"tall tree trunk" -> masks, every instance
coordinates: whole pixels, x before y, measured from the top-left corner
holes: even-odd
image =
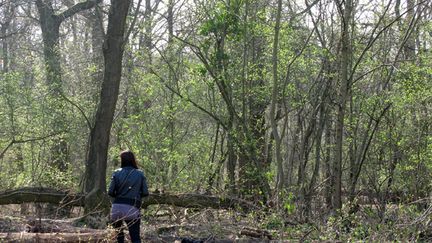
[[[62,90],[61,75],[61,70],[60,61],[61,59],[59,47],[59,36],[61,20],[58,15],[55,14],[51,3],[45,2],[41,0],[37,0],[36,4],[39,15],[40,20],[40,26],[42,31],[44,56],[47,80],[48,84],[52,90],[53,94],[57,95],[61,94]]]
[[[235,174],[236,174],[237,156],[236,151],[238,151],[238,137],[235,130],[237,126],[237,115],[234,107],[232,95],[232,91],[231,87],[227,83],[227,77],[224,59],[225,51],[226,25],[221,32],[223,32],[216,38],[215,51],[215,67],[216,77],[214,77],[220,93],[228,111],[227,126],[226,126],[228,154],[227,163],[226,165],[228,177],[228,183],[229,193],[233,195],[236,194],[238,189]]]
[[[81,2],[70,7],[62,13],[56,14],[51,1],[36,0],[36,5],[39,15],[39,20],[42,33],[45,67],[47,83],[51,91],[51,97],[53,101],[51,114],[52,128],[57,131],[65,129],[67,123],[65,119],[65,111],[63,106],[62,97],[63,93],[62,86],[61,65],[60,61],[61,59],[59,43],[60,31],[60,26],[63,21],[81,11],[92,8],[97,3],[102,0],[89,0],[85,2]],[[51,149],[51,160],[52,164],[61,170],[65,170],[67,167],[68,153],[68,146],[65,138],[60,137],[55,139],[53,147]]]
[[[92,79],[93,83],[99,85],[96,85],[98,92],[100,89],[100,85],[102,81],[103,77],[103,50],[104,36],[103,17],[100,10],[97,6],[92,12],[89,19],[91,23],[91,32],[92,54],[93,64],[95,65],[96,69],[95,73]],[[99,99],[97,93],[93,93],[95,94],[91,96],[95,98],[94,103],[98,105]]]
[[[3,38],[2,41],[2,71],[3,73],[7,73],[9,70],[9,46],[8,44],[9,40],[7,37],[8,30],[10,25],[10,21],[12,20],[12,16],[7,16],[7,18],[5,22],[1,23],[0,34]],[[6,11],[5,16],[7,13],[11,11]]]
[[[38,10],[40,21],[40,25],[42,32],[46,76],[47,84],[51,91],[50,95],[53,103],[50,105],[52,110],[48,112],[52,115],[51,120],[51,128],[56,131],[65,129],[66,126],[65,113],[61,98],[62,90],[62,86],[61,67],[60,62],[61,58],[59,46],[60,27],[61,19],[55,14],[50,2],[49,3],[38,0],[36,4]],[[63,137],[58,137],[53,141],[54,143],[51,148],[51,164],[61,170],[65,170],[67,163],[67,144]]]
[[[61,13],[55,14],[51,1],[36,0],[36,4],[39,15],[39,20],[42,33],[44,49],[44,55],[47,79],[48,84],[56,96],[62,93],[62,89],[61,66],[60,61],[61,59],[59,47],[60,26],[63,21],[84,10],[94,7],[98,3],[102,0],[88,0],[84,2],[81,2],[70,7]]]
[[[340,60],[339,83],[339,89],[337,109],[335,136],[335,158],[333,166],[334,186],[332,193],[332,206],[333,210],[339,210],[342,206],[342,174],[343,152],[343,143],[344,123],[347,98],[349,94],[350,84],[349,76],[350,78],[351,56],[352,54],[350,42],[350,28],[352,16],[353,6],[352,0],[346,0],[344,6],[340,6],[341,10],[343,7],[343,14],[341,22],[341,41]]]
[[[232,129],[233,123],[232,118],[230,118],[230,119],[226,133],[227,133],[227,148],[228,154],[226,163],[226,167],[228,178],[228,190],[230,195],[236,195],[237,193],[237,189],[235,175],[236,164],[236,160],[234,136]]]
[[[298,119],[294,119],[296,120],[291,123],[295,126],[295,130],[292,134],[291,143],[288,158],[288,163],[286,167],[285,179],[287,188],[288,187],[290,187],[294,186],[294,173],[296,157],[297,159],[299,156],[299,147],[298,147],[301,128],[300,120]],[[287,140],[287,144],[289,147],[289,143]],[[285,118],[288,119],[290,118]]]
[[[388,166],[388,176],[387,183],[385,186],[381,202],[380,201],[380,206],[379,215],[382,222],[386,211],[386,206],[390,196],[392,186],[394,182],[395,174],[396,167],[399,162],[401,158],[401,153],[398,144],[400,141],[400,134],[393,131],[395,125],[394,123],[397,119],[396,120],[392,111],[387,120],[388,127],[387,138],[390,144],[390,153],[391,157]]]
[[[324,189],[325,193],[324,198],[326,206],[329,210],[332,206],[332,189],[334,184],[333,179],[334,181],[333,172],[331,167],[332,149],[332,144],[335,144],[332,140],[333,123],[331,114],[330,111],[327,117],[328,117],[328,119],[326,123],[325,132],[325,150],[324,167],[325,165],[324,171],[325,185]]]
[[[305,222],[309,222],[311,216],[312,210],[312,198],[315,192],[316,183],[319,179],[319,175],[321,164],[322,157],[321,153],[322,145],[321,140],[322,142],[322,137],[327,117],[326,110],[323,102],[320,106],[318,127],[315,131],[315,162],[314,167],[311,178],[309,184],[305,189],[304,202],[304,212],[303,216],[305,217]],[[323,95],[326,96],[326,94]]]
[[[411,22],[414,21],[415,16],[415,12],[414,8],[416,0],[407,0],[407,14],[406,19],[404,25],[404,29],[407,31],[411,31],[405,44],[403,47],[405,58],[411,61],[415,61],[415,52],[416,42],[415,44],[416,38],[415,29],[415,25],[412,25]],[[412,30],[407,29],[412,27]]]
[[[244,4],[244,11],[242,21],[244,28],[243,38],[242,65],[242,70],[240,73],[242,81],[242,95],[241,99],[242,107],[241,119],[242,125],[238,128],[243,130],[243,144],[245,149],[239,158],[239,167],[246,170],[239,170],[239,175],[243,177],[242,172],[246,172],[247,180],[245,180],[247,189],[254,193],[254,199],[265,202],[270,194],[270,186],[267,179],[263,176],[270,168],[270,161],[268,157],[266,140],[265,113],[268,103],[266,99],[258,99],[250,93],[253,90],[260,90],[265,88],[265,64],[264,53],[265,38],[259,34],[251,33],[249,27],[251,22],[259,21],[257,14],[264,9],[263,3],[246,1]],[[250,63],[254,67],[254,71],[250,69]],[[251,71],[253,74],[249,75]],[[249,170],[249,173],[245,171]]]
[[[92,63],[95,68],[95,73],[91,77],[91,83],[94,84],[94,88],[90,88],[87,95],[92,98],[92,103],[96,105],[92,108],[93,114],[96,113],[96,107],[99,102],[99,96],[97,95],[100,90],[100,85],[103,79],[103,70],[104,66],[103,51],[104,36],[105,36],[103,24],[103,17],[100,10],[97,6],[95,9],[86,15],[88,23],[87,24],[91,29],[91,43]],[[90,139],[88,138],[87,142],[86,147],[85,155],[88,156]],[[91,131],[91,125],[95,122],[92,120],[89,128]],[[88,160],[87,156],[85,159]]]
[[[174,0],[169,0],[168,3],[167,15],[168,29],[168,44],[167,48],[168,52],[168,58],[171,64],[169,65],[175,66],[173,62],[175,61],[173,41],[174,35]],[[175,104],[175,95],[173,92],[169,92],[168,101],[169,110],[168,117],[169,144],[169,149],[168,147],[170,153],[174,153],[175,135],[176,128],[175,125],[175,116],[176,110],[174,106]],[[175,181],[178,173],[178,166],[176,160],[170,160],[169,168],[170,176],[170,181]],[[168,74],[168,79],[171,84],[171,87],[177,87],[176,83],[177,83],[176,77],[172,69],[169,67]]]
[[[8,42],[7,38],[4,38],[2,41],[2,59],[3,63],[2,64],[2,71],[3,73],[7,73],[8,71],[8,65],[9,61],[8,54]],[[6,36],[7,31],[6,33],[7,28],[6,25],[2,25],[1,30],[1,34],[2,36]]]
[[[104,75],[100,97],[100,102],[96,114],[95,123],[91,131],[89,153],[86,165],[85,178],[85,192],[88,193],[85,200],[85,212],[89,213],[100,207],[106,210],[109,203],[106,193],[106,177],[107,159],[110,136],[110,132],[112,125],[119,91],[122,69],[122,63],[125,41],[124,37],[125,33],[126,19],[131,1],[129,0],[111,0],[111,4],[108,19],[108,27],[103,49],[105,67],[104,71]]]
[[[276,189],[278,193],[282,190],[284,183],[284,178],[283,163],[281,149],[281,137],[278,131],[276,116],[276,112],[278,97],[279,86],[278,67],[278,52],[279,38],[281,17],[282,5],[282,0],[278,0],[277,4],[276,21],[274,31],[274,36],[272,56],[272,69],[273,81],[271,101],[270,114],[270,121],[272,132],[274,138],[275,144],[276,159],[277,167]]]
[[[146,68],[150,68],[152,64],[152,51],[153,47],[152,32],[152,15],[151,15],[153,10],[151,4],[151,0],[145,0],[145,4],[144,17],[143,15],[144,21],[144,31],[145,32],[141,33],[139,41],[140,41],[139,45],[142,50],[143,56],[145,57],[143,61],[144,61],[144,67]]]
[[[300,217],[303,221],[306,212],[305,205],[307,190],[307,185],[306,187],[307,182],[306,167],[309,160],[309,155],[310,139],[315,129],[316,123],[316,114],[312,114],[311,118],[308,122],[306,129],[302,134],[303,134],[300,145],[299,157],[298,158],[299,166],[298,164],[297,185],[299,198],[300,210]],[[300,117],[297,119],[302,120]]]

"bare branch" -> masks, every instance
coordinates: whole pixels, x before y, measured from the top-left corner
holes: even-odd
[[[125,40],[128,40],[131,33],[136,23],[139,12],[140,7],[142,2],[142,0],[139,0],[137,6],[136,11],[135,9],[134,17],[125,36]]]
[[[101,0],[86,0],[88,1],[78,3],[73,6],[69,8],[63,12],[57,15],[59,18],[60,22],[61,22],[70,17],[76,14],[81,11],[89,9],[103,1]]]
[[[89,119],[86,115],[82,108],[79,105],[72,101],[68,98],[61,92],[60,91],[60,96],[69,103],[73,106],[77,108],[82,115],[86,121],[87,125],[90,130],[92,129],[92,125]]]
[[[307,0],[305,0],[306,8],[299,13],[295,14],[295,17],[302,15],[307,12],[310,12],[311,8],[319,2],[321,0],[316,0],[310,4],[309,4]]]
[[[365,55],[373,45],[385,31],[398,21],[402,16],[409,12],[412,8],[408,9],[404,12],[395,18],[395,19],[385,26],[374,36],[375,31],[378,29],[379,25],[384,18],[387,11],[390,6],[391,1],[390,1],[385,10],[383,15],[381,16],[373,30],[370,38],[367,45],[363,50],[360,56],[357,60],[351,72],[350,76],[348,80],[351,82],[354,74]],[[410,23],[408,30],[406,33],[404,42],[406,42],[407,37],[411,34],[414,24],[415,23],[417,22],[418,18],[414,21],[414,16]],[[424,3],[428,1],[429,0],[425,0],[425,1],[420,2],[415,6],[419,6]]]
[[[226,84],[222,78],[218,77],[211,67],[210,62],[209,64],[208,60],[201,50],[201,48],[192,43],[189,42],[177,36],[173,37],[177,39],[191,47],[191,49],[194,53],[200,60],[203,63],[210,75],[213,79],[218,87],[220,93],[229,111],[230,109],[232,113],[236,118],[238,120],[240,120],[239,114],[236,111],[234,106],[233,106],[226,89]]]
[[[198,109],[202,111],[206,114],[210,116],[212,118],[225,129],[227,129],[227,127],[221,119],[214,114],[209,111],[201,106],[197,103],[188,97],[186,97],[176,90],[167,84],[166,80],[155,72],[152,68],[151,71],[151,73],[155,75],[161,80],[163,85],[169,90],[182,99],[185,100],[190,103]]]
[[[10,147],[14,144],[14,140],[12,140],[6,147],[2,152],[1,154],[0,152],[0,159],[2,159],[4,155]]]

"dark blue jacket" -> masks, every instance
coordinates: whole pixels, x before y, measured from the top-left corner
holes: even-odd
[[[113,203],[125,204],[132,205],[140,209],[141,203],[141,198],[149,195],[148,188],[145,175],[144,175],[143,171],[136,169],[132,167],[125,167],[116,170],[113,174],[111,180],[110,187],[109,185],[108,195],[114,197]]]

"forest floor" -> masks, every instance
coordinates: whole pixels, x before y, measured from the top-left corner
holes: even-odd
[[[260,229],[256,222],[251,218],[233,211],[209,209],[200,210],[179,208],[167,206],[157,207],[153,206],[147,210],[143,208],[143,215],[141,223],[141,236],[144,242],[260,242],[268,242],[276,236],[277,232]],[[0,206],[0,242],[113,242],[115,238],[114,231],[108,226],[106,219],[94,219],[93,226],[101,229],[96,229],[88,227],[79,221],[81,214],[80,209],[74,209],[69,218],[60,218],[55,215],[46,215],[42,217],[36,217],[35,209],[31,206],[27,208],[25,215],[22,214],[20,205]],[[128,239],[127,230],[125,231]]]
[[[388,208],[385,221],[380,224],[375,214],[370,207],[361,208],[356,215],[330,219],[325,223],[318,219],[314,222],[307,224],[302,224],[291,221],[282,220],[277,215],[270,212],[262,213],[252,212],[247,214],[229,210],[201,209],[189,209],[167,206],[154,206],[142,210],[143,214],[141,224],[141,237],[144,242],[214,242],[218,243],[243,242],[309,242],[313,241],[338,242],[366,241],[371,242],[386,242],[390,241],[403,242],[419,241],[424,242],[432,242],[432,207],[417,212],[414,207],[400,206],[394,205]],[[108,226],[107,219],[94,218],[91,227],[80,222],[82,213],[80,208],[74,208],[68,218],[61,218],[56,215],[47,215],[43,217],[36,217],[34,206],[28,206],[24,215],[20,205],[0,206],[0,242],[115,242],[115,232]]]

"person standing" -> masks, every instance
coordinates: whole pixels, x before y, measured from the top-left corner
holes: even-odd
[[[131,151],[127,150],[120,153],[121,164],[121,168],[118,169],[113,173],[109,187],[108,193],[113,199],[111,211],[111,219],[113,228],[117,231],[117,242],[121,243],[124,242],[123,223],[124,221],[128,228],[131,240],[134,243],[141,242],[140,235],[140,225],[141,217],[140,210],[142,197],[149,196],[146,178],[142,170],[139,170],[137,164],[134,154]]]

